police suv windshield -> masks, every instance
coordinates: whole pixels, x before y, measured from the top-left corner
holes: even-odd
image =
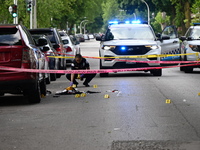
[[[110,31],[110,32],[113,36],[113,39],[116,40],[153,40],[155,39],[154,34],[153,34],[151,29],[148,27],[133,27],[135,26],[131,27],[130,26],[128,27],[116,27],[112,28],[111,26]]]
[[[200,28],[190,28],[188,32],[187,31],[186,36],[187,38],[190,37],[194,40],[200,40]]]

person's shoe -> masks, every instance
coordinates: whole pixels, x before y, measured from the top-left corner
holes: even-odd
[[[83,83],[84,86],[85,84],[85,87],[89,87],[91,86],[87,83]]]

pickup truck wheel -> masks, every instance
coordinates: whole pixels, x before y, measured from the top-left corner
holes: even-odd
[[[43,79],[40,83],[40,90],[42,95],[46,96],[46,90],[47,92],[46,87],[46,80]]]
[[[50,76],[50,80],[52,81],[56,81],[56,74],[55,73],[51,73]]]
[[[32,104],[36,103],[40,103],[41,99],[41,96],[40,85],[39,81],[37,81],[36,85],[37,86],[32,89],[26,90],[24,92],[24,96],[27,96],[28,100],[28,102]]]

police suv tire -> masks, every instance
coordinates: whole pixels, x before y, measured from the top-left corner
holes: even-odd
[[[180,71],[185,71],[185,67],[180,67]],[[184,64],[179,64],[182,65]]]
[[[192,73],[193,71],[193,67],[185,67],[184,72],[187,73]]]
[[[100,77],[108,77],[109,73],[100,73],[100,75],[99,73]],[[101,59],[99,63],[100,63],[100,69],[106,69],[102,67],[102,64]]]
[[[43,96],[46,96],[46,92],[47,94],[46,90],[47,92],[46,87],[46,79],[45,81],[44,79],[40,81],[40,91]]]
[[[154,76],[162,76],[162,69],[154,69],[156,70],[152,70],[151,72],[153,75]]]
[[[185,67],[180,67],[180,71],[185,71]],[[182,61],[182,57],[180,55],[180,61]],[[186,61],[186,57],[184,55],[184,61]],[[183,63],[179,65],[185,65]]]
[[[39,79],[36,84],[36,87],[32,88],[34,89],[25,90],[24,92],[24,96],[27,96],[28,100],[28,102],[32,104],[36,103],[40,103],[41,99],[41,97],[40,84]]]

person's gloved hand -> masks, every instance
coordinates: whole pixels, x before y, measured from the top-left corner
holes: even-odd
[[[70,82],[70,86],[73,86],[73,82]]]

